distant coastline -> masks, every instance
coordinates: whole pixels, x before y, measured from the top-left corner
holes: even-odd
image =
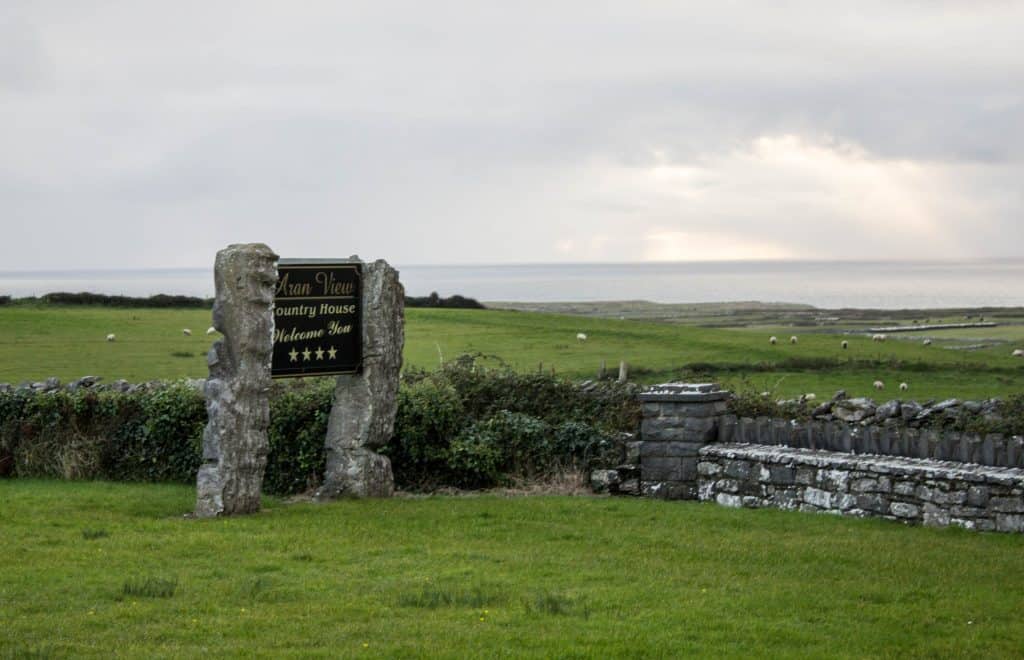
[[[458,294],[482,301],[505,301],[517,303],[596,302],[639,300],[670,304],[726,303],[744,301],[814,306],[820,309],[968,309],[1024,306],[1024,259],[1005,258],[949,261],[788,261],[649,263],[398,266],[409,296],[426,296],[435,291],[444,296]],[[213,296],[212,270],[199,268],[162,268],[126,270],[80,270],[0,271],[0,294],[14,297],[37,296],[55,291],[82,292],[143,297],[161,294],[208,298]]]

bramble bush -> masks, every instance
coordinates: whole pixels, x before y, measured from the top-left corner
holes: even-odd
[[[639,408],[632,389],[611,384],[586,394],[573,382],[547,375],[518,374],[506,368],[486,369],[468,357],[435,372],[408,372],[400,386],[395,434],[383,451],[391,458],[397,486],[407,489],[428,489],[444,486],[471,488],[495,486],[516,479],[540,479],[566,469],[580,469],[616,463],[622,451],[617,432],[635,430],[639,422]],[[127,393],[87,389],[41,393],[22,390],[0,391],[0,476],[192,483],[201,463],[203,430],[207,420],[203,393],[183,381]],[[324,378],[276,383],[272,392],[268,460],[263,487],[268,493],[293,495],[318,485],[324,471],[324,441],[335,381]]]

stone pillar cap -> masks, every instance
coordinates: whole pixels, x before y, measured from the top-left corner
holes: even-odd
[[[724,400],[729,397],[729,392],[721,389],[720,385],[716,383],[687,383],[671,382],[651,386],[646,390],[638,395],[639,401],[644,402],[687,402],[700,403]]]

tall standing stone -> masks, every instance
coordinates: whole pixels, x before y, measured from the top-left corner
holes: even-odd
[[[259,511],[262,479],[267,460],[269,416],[269,398],[274,325],[273,304],[277,276],[276,263],[279,257],[265,244],[235,244],[217,253],[215,264],[216,297],[213,309],[213,326],[225,336],[215,343],[208,354],[209,377],[204,385],[208,419],[203,438],[203,463],[198,472],[196,515],[202,517],[250,513]]]
[[[363,368],[360,374],[338,376],[326,437],[326,471],[324,483],[317,493],[317,499],[331,499],[339,497],[388,497],[394,493],[394,480],[389,459],[375,451],[387,443],[393,432],[397,408],[397,397],[404,342],[404,290],[398,278],[398,272],[382,260],[364,265],[362,289],[363,311]]]

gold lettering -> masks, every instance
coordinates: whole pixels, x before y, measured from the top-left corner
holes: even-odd
[[[280,278],[276,292],[276,296],[281,297],[291,297],[308,296],[312,293],[312,289],[310,283],[302,283],[294,284],[289,281],[291,272],[286,272],[284,276]]]

